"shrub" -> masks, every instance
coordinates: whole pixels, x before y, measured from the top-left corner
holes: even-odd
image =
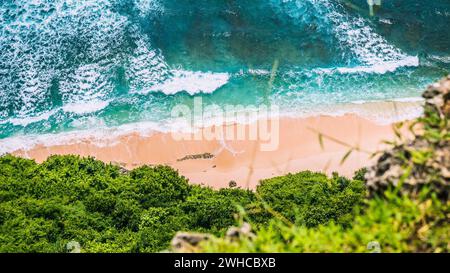
[[[144,208],[163,206],[170,206],[177,202],[181,202],[185,200],[189,193],[189,185],[187,179],[179,175],[178,172],[167,166],[158,166],[153,168],[146,166],[133,170],[130,174],[135,191],[138,196],[140,202]]]
[[[258,188],[258,192],[267,204],[263,204],[254,192],[237,188],[216,190],[200,186],[189,185],[187,180],[170,167],[162,166],[151,167],[145,166],[126,173],[120,172],[119,168],[90,158],[81,158],[77,156],[53,156],[41,164],[37,164],[33,161],[7,155],[0,158],[0,252],[65,252],[67,242],[75,241],[79,243],[83,252],[152,252],[167,249],[171,239],[177,231],[199,231],[223,235],[228,227],[236,223],[236,217],[242,210],[246,212],[246,219],[257,225],[266,225],[274,217],[264,209],[268,204],[298,222],[310,226],[334,220],[343,223],[353,217],[352,207],[359,204],[363,189],[359,181],[353,181],[337,176],[329,178],[322,174],[306,172],[267,180]]]
[[[311,227],[333,221],[343,225],[348,225],[349,219],[353,218],[354,208],[360,206],[364,199],[365,193],[365,189],[362,181],[349,179],[335,175],[331,179],[323,174],[306,171],[299,173],[263,180],[257,188],[257,192],[269,207],[280,213],[289,220],[299,225],[303,225]]]
[[[241,206],[245,207],[255,200],[255,197],[253,193],[249,191],[237,189],[224,189],[217,191],[209,188],[198,186],[193,186],[192,189],[191,194],[181,206],[183,211],[189,219],[189,230],[204,231],[209,231],[216,234],[225,231],[225,229],[235,223],[235,219],[234,215],[238,212],[236,207]]]
[[[236,189],[216,191],[212,189],[189,185],[187,180],[170,167],[162,166],[151,167],[145,166],[126,173],[121,173],[117,167],[103,163],[92,158],[81,158],[77,156],[53,156],[41,164],[9,155],[0,157],[0,252],[65,252],[67,243],[71,241],[79,242],[83,252],[149,252],[160,251],[166,248],[177,230],[202,230],[215,233],[224,230],[233,223],[238,204],[246,204],[255,198],[253,192]]]
[[[448,252],[450,237],[448,230],[447,214],[449,210],[448,203],[443,203],[435,196],[430,199],[412,199],[407,196],[398,196],[395,192],[388,191],[385,197],[377,197],[369,201],[367,209],[364,214],[356,216],[350,228],[344,228],[340,225],[333,222],[313,228],[295,225],[288,226],[279,220],[272,220],[269,225],[258,229],[256,237],[242,237],[238,240],[225,237],[212,239],[203,243],[201,251],[206,252],[371,252],[375,251],[388,252]]]

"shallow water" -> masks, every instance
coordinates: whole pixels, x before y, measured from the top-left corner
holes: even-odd
[[[282,114],[309,115],[317,113],[318,106],[324,106],[332,115],[341,105],[373,101],[417,99],[427,85],[450,72],[450,2],[444,0],[430,1],[425,4],[420,0],[399,0],[385,1],[374,17],[369,17],[366,0],[341,1],[333,0],[74,0],[2,0],[0,6],[0,138],[24,135],[44,134],[123,125],[142,122],[161,128],[170,122],[170,109],[180,103],[192,105],[194,97],[201,97],[206,104],[231,104],[258,105],[267,101],[280,106]]]

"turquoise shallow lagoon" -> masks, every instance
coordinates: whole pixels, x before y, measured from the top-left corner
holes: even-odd
[[[170,122],[170,109],[180,103],[192,105],[194,97],[201,97],[206,104],[229,104],[258,105],[267,101],[280,106],[281,114],[292,115],[313,115],[323,108],[330,114],[343,113],[339,106],[364,102],[417,100],[423,88],[450,72],[450,1],[399,0],[383,1],[383,6],[370,17],[366,0],[125,0],[2,0],[0,4],[0,138],[4,144],[12,137],[18,137],[104,128],[123,127],[129,124],[152,124],[154,129],[166,127]]]

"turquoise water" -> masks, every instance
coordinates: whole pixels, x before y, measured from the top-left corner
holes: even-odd
[[[267,100],[280,106],[281,112],[312,114],[318,106],[328,105],[331,112],[342,104],[417,98],[425,86],[450,72],[450,2],[443,0],[429,1],[425,4],[420,0],[399,0],[385,1],[374,17],[369,17],[366,0],[341,1],[337,0],[67,0],[2,0],[0,4],[0,139],[16,136],[34,135],[112,127],[142,122],[154,122],[158,127],[169,123],[171,107],[180,103],[191,105],[194,97],[202,97],[205,103],[257,105]]]

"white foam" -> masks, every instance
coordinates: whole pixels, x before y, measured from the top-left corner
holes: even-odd
[[[163,57],[155,50],[151,49],[151,44],[148,38],[140,36],[136,38],[136,48],[132,54],[127,64],[125,73],[128,81],[130,92],[139,92],[150,88],[159,82],[169,77],[169,69]]]
[[[423,103],[425,101],[424,98],[420,97],[408,97],[404,98],[399,98],[391,99],[391,101],[398,102],[419,102]]]
[[[63,106],[62,108],[64,112],[69,112],[77,114],[85,114],[90,113],[97,112],[105,108],[109,105],[109,101],[94,100],[92,101],[83,101],[74,103],[70,103]]]
[[[423,114],[422,99],[417,97],[415,98],[401,98],[388,101],[353,101],[349,103],[310,106],[310,107],[299,110],[294,108],[281,114],[282,116],[293,117],[311,117],[324,115],[325,116],[343,116],[349,114],[353,114],[371,121],[377,124],[386,125],[402,121],[415,119],[419,117]]]
[[[142,18],[151,14],[160,14],[164,12],[164,8],[159,1],[155,0],[135,0],[135,5],[139,11],[139,14]]]
[[[376,103],[387,103],[391,102],[410,103],[423,103],[424,101],[425,100],[421,97],[407,97],[403,98],[397,98],[386,100],[381,101],[371,100],[359,100],[348,102],[351,104],[359,104],[357,105]]]
[[[150,136],[156,132],[175,132],[192,133],[201,128],[193,127],[184,120],[175,119],[156,122],[147,121],[127,124],[114,127],[107,127],[101,120],[94,118],[86,121],[90,125],[95,124],[95,129],[79,130],[54,134],[23,135],[0,139],[0,155],[13,152],[20,150],[27,151],[32,149],[37,146],[42,146],[47,147],[61,145],[67,145],[85,143],[89,143],[100,147],[113,146],[121,142],[120,137],[136,134],[146,137]],[[280,113],[279,112],[257,113],[245,116],[238,112],[233,118],[229,116],[225,119],[216,117],[213,113],[203,121],[202,127],[217,125],[234,123],[247,124],[254,122],[261,118],[272,118],[279,117],[302,118],[324,115],[331,116],[343,116],[347,114],[354,114],[372,121],[378,124],[386,125],[401,121],[415,119],[423,114],[423,109],[420,102],[424,100],[417,97],[410,98],[401,98],[391,101],[356,101],[344,104],[322,105],[309,106],[310,108],[297,109],[291,108]],[[81,128],[86,124],[80,123],[79,126]],[[250,114],[247,111],[243,114]],[[389,105],[392,103],[396,105]]]
[[[396,62],[403,62],[407,64],[415,63],[416,57],[411,57],[404,53],[399,49],[387,42],[381,35],[377,34],[373,28],[369,26],[365,19],[359,16],[349,16],[341,4],[326,0],[309,0],[314,6],[317,12],[321,12],[326,11],[325,15],[330,22],[333,33],[343,48],[351,50],[360,61],[367,66],[372,67],[370,70],[378,73],[382,73],[400,67],[393,64]],[[385,67],[379,64],[385,64]]]
[[[390,19],[382,18],[378,20],[381,21],[379,22],[386,24],[392,25],[393,23]]]
[[[109,105],[109,101],[94,100],[92,101],[86,101],[88,102],[83,101],[74,103],[69,103],[60,108],[54,109],[35,116],[19,117],[7,119],[3,121],[0,121],[0,124],[11,123],[12,125],[24,127],[34,123],[49,119],[53,115],[57,113],[61,108],[65,113],[85,114],[97,112],[105,108]]]
[[[390,72],[394,72],[398,69],[404,67],[419,67],[419,58],[416,56],[408,56],[403,59],[392,61],[384,61],[377,64],[371,65],[361,66],[347,67],[325,68],[316,68],[309,71],[309,72],[321,74],[334,74],[332,73],[351,74],[363,73],[372,74],[384,74]],[[290,72],[292,74],[296,72]]]
[[[120,137],[136,133],[142,136],[149,136],[156,132],[167,132],[163,124],[152,122],[140,122],[138,123],[132,123],[114,127],[106,127],[99,124],[96,129],[80,130],[50,134],[21,135],[0,139],[0,155],[21,150],[28,151],[37,146],[41,146],[46,147],[62,145],[68,145],[84,143],[88,142],[99,147],[112,146],[120,142]]]
[[[370,73],[383,74],[389,72],[393,72],[399,68],[404,67],[415,67],[419,66],[419,58],[416,56],[408,56],[403,59],[392,61],[386,61],[371,65],[367,66],[348,67],[344,67],[333,69],[343,74],[352,73]]]
[[[192,95],[199,93],[211,93],[228,83],[230,76],[228,73],[197,72],[192,71],[176,70],[171,71],[173,76],[168,79],[167,80],[148,89],[148,91],[160,91],[165,94],[169,95],[184,91]]]
[[[136,22],[115,9],[115,0],[15,0],[0,4],[0,44],[4,45],[0,51],[0,65],[3,74],[0,78],[0,117],[12,114],[4,109],[13,109],[13,115],[22,116],[31,116],[40,109],[52,107],[48,90],[56,85],[63,104],[74,103],[96,99],[104,99],[114,91],[114,77],[118,67],[125,67],[125,73],[131,89],[145,88],[156,83],[164,73],[164,60],[157,51],[152,49]],[[137,10],[143,15],[163,10],[158,0],[134,0]],[[137,44],[136,50],[131,52],[130,42],[130,38]]]
[[[431,55],[430,57],[432,60],[436,60],[440,62],[446,63],[450,63],[450,56],[435,55]]]
[[[270,75],[271,73],[271,71],[263,69],[249,69],[248,72],[249,74],[254,75]]]
[[[48,120],[51,116],[57,112],[57,110],[51,110],[53,111],[49,111],[37,116],[26,117],[22,118],[12,118],[8,120],[4,121],[7,122],[9,122],[14,125],[17,126],[22,126],[24,127],[30,124],[45,120]]]
[[[86,117],[81,117],[72,121],[70,124],[71,127],[80,130],[91,128],[105,127],[106,125],[103,119],[95,116],[84,116]]]

